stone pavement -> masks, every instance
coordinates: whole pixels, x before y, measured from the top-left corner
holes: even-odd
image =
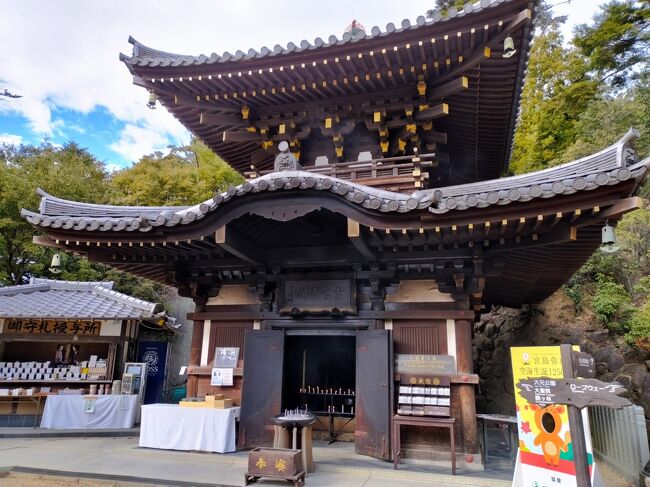
[[[155,479],[153,485],[212,485],[241,486],[247,465],[247,452],[241,452],[223,455],[215,454],[144,449],[139,448],[137,438],[3,438],[0,442],[0,467],[26,467],[32,469],[31,473],[36,474],[41,470],[93,476],[98,480],[123,476],[124,485],[129,485],[129,477],[136,483],[144,484],[144,479]],[[354,454],[353,447],[350,443],[336,443],[331,446],[318,442],[313,450],[317,471],[307,477],[307,485],[315,487],[335,486],[346,487],[384,487],[400,485],[400,487],[421,487],[434,484],[441,487],[464,486],[507,487],[510,483],[504,478],[481,478],[482,474],[474,472],[470,475],[451,476],[448,461],[437,465],[427,462],[408,461],[396,472],[390,463]],[[18,486],[21,474],[25,480],[27,473],[15,472],[0,480],[0,485],[15,485],[3,482],[14,481]],[[284,482],[263,481],[257,485],[263,486],[289,485]]]
[[[6,438],[0,439],[0,486],[43,486],[50,487],[85,486],[89,487],[150,485],[171,486],[242,486],[247,464],[247,453],[216,454],[145,449],[139,448],[137,437],[93,437],[73,438],[66,437]],[[472,486],[477,487],[510,487],[511,472],[509,462],[497,463],[485,472],[470,471],[459,468],[457,476],[451,476],[449,462],[421,462],[408,459],[396,472],[390,463],[355,454],[351,444],[338,442],[332,445],[316,442],[314,448],[316,471],[307,478],[307,487],[421,487],[433,485],[440,487]],[[607,483],[607,487],[622,487],[628,485],[613,477]],[[286,482],[265,481],[256,484],[262,486],[287,486]]]

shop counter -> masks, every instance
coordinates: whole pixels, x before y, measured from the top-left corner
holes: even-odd
[[[202,451],[224,453],[236,451],[235,432],[235,420],[239,417],[240,407],[235,407],[223,409],[205,408],[186,408],[173,404],[154,404],[142,406],[139,445],[141,447],[190,451]]]
[[[99,429],[122,428],[133,428],[135,420],[137,407],[139,406],[137,395],[108,395],[94,396],[72,395],[50,395],[47,399],[41,421],[41,428],[58,429]]]

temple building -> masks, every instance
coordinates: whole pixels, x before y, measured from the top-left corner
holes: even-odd
[[[454,418],[457,451],[467,459],[478,452],[475,393],[479,378],[472,368],[472,324],[482,309],[493,304],[512,306],[539,302],[558,289],[601,244],[601,228],[639,206],[637,193],[650,161],[638,162],[633,146],[635,130],[601,152],[567,164],[524,175],[501,177],[507,170],[537,3],[529,0],[483,0],[441,16],[366,30],[355,20],[343,36],[244,52],[191,56],[158,51],[131,39],[133,55],[120,57],[138,85],[241,174],[247,181],[192,207],[118,207],[67,201],[43,192],[39,212],[23,211],[24,217],[41,233],[36,243],[88,256],[92,260],[173,286],[196,302],[188,384],[189,396],[211,392],[210,373],[216,346],[239,347],[244,369],[235,369],[235,387],[221,389],[242,405],[239,442],[244,449],[270,444],[271,417],[284,409],[307,406],[332,422],[334,429],[353,432],[356,452],[385,459],[392,456],[391,425],[395,414]],[[434,429],[412,427],[402,433],[402,450],[415,455],[423,449],[449,451],[449,436]],[[396,365],[396,358],[428,357],[445,370],[411,377]],[[418,389],[448,384],[449,400],[428,398],[414,402]]]

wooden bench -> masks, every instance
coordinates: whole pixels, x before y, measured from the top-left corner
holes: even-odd
[[[400,429],[403,425],[429,427],[445,428],[449,429],[450,435],[450,446],[451,454],[452,474],[455,475],[456,469],[455,434],[455,418],[447,418],[425,417],[394,415],[393,420],[393,451],[394,469],[397,469],[401,459],[401,444]]]

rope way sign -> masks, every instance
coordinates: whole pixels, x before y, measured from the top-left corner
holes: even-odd
[[[516,384],[522,397],[532,404],[536,404],[544,407],[549,404],[561,404],[569,406],[574,406],[581,409],[590,406],[604,406],[618,409],[633,404],[628,400],[617,395],[628,392],[621,384],[614,382],[608,383],[595,379],[554,379],[544,377],[532,379],[521,380]]]

